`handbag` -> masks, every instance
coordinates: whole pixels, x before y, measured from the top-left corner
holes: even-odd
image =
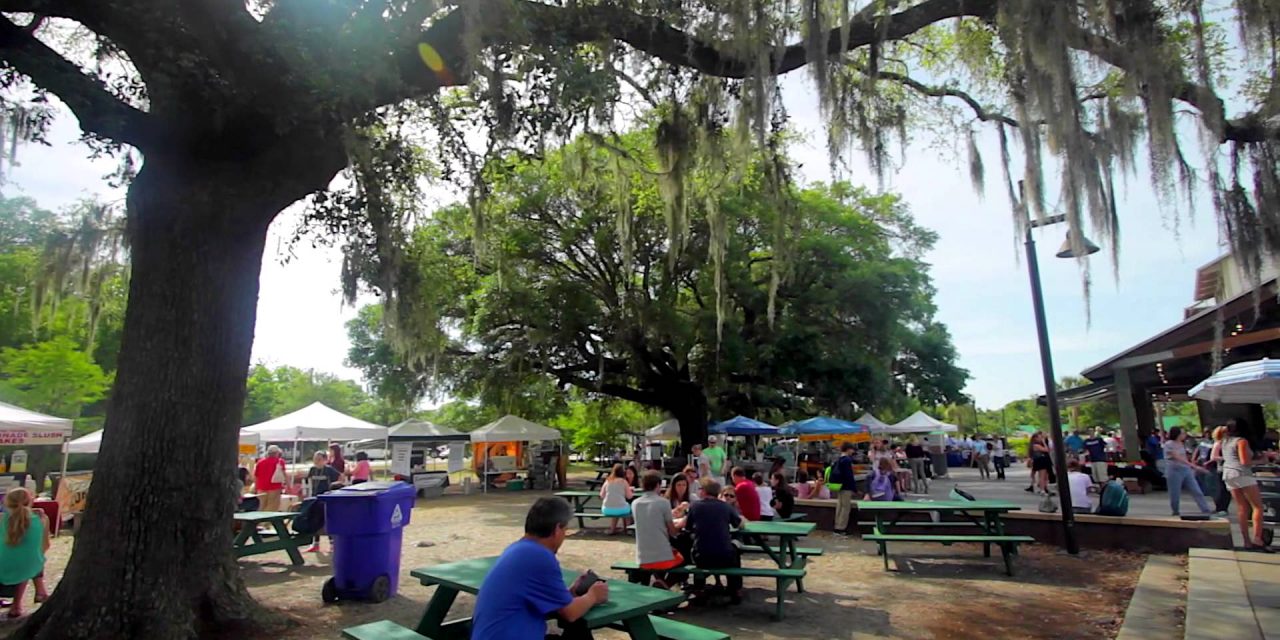
[[[286,484],[286,478],[283,463],[276,465],[275,470],[272,476],[272,484],[282,485]]]

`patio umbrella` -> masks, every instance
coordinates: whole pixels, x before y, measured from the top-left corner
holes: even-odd
[[[1280,360],[1262,359],[1230,365],[1202,381],[1191,389],[1188,395],[1199,400],[1237,404],[1265,404],[1280,401]]]

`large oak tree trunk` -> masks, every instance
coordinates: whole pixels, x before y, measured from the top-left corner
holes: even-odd
[[[707,432],[708,403],[705,392],[700,385],[692,382],[680,382],[661,392],[665,407],[680,424],[681,450],[687,452],[694,443],[706,446]]]
[[[268,226],[275,214],[304,191],[284,167],[269,181],[253,167],[196,167],[148,162],[130,189],[128,213],[132,274],[117,375],[83,525],[77,533],[74,554],[54,595],[14,637],[24,639],[174,639],[219,636],[271,624],[272,618],[249,597],[231,549],[237,443],[255,323],[261,263]],[[315,175],[324,174],[313,166],[300,170]],[[281,185],[289,185],[296,193],[285,193]]]

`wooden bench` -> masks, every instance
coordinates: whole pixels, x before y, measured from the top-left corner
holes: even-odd
[[[1012,559],[1018,544],[1035,542],[1034,538],[1028,536],[1006,535],[1001,536],[981,534],[967,535],[931,535],[909,534],[883,534],[875,532],[861,536],[864,540],[875,542],[879,544],[879,552],[884,558],[885,571],[888,567],[887,542],[927,542],[948,545],[959,543],[982,543],[984,548],[984,557],[990,557],[990,545],[995,544],[1000,547],[1008,576],[1013,576]]]
[[[389,620],[383,620],[345,629],[342,632],[342,637],[351,640],[432,640],[408,628]]]
[[[650,615],[649,619],[653,626],[657,636],[662,640],[730,640],[730,636],[726,633],[717,630],[705,628],[660,616]],[[614,629],[625,630],[624,625],[612,625]]]
[[[798,512],[793,512],[792,516],[775,516],[773,521],[782,522],[794,522],[806,520],[806,514]]]
[[[700,576],[751,577],[775,578],[777,601],[774,620],[782,620],[784,616],[785,594],[787,588],[793,581],[798,585],[798,591],[802,591],[801,585],[807,571],[801,569],[782,569],[774,567],[749,567],[709,569],[686,565],[687,566],[665,570],[664,573],[680,575]],[[653,571],[642,569],[634,562],[620,562],[612,565],[611,569],[626,572],[629,578],[633,580],[649,576]]]

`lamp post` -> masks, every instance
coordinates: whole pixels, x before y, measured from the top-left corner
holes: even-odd
[[[1040,220],[1031,220],[1028,214],[1025,242],[1027,260],[1038,339],[1053,449],[1053,462],[1056,472],[1065,547],[1069,554],[1078,554],[1079,548],[1074,529],[1074,516],[1067,473],[1067,463],[1056,389],[1056,379],[1054,373],[1033,231],[1035,228],[1060,223],[1066,220],[1065,215],[1056,215]],[[1076,257],[1069,231],[1067,241],[1056,255],[1061,258]],[[1084,255],[1095,253],[1100,249],[1091,242],[1081,237],[1079,243],[1084,249]]]

